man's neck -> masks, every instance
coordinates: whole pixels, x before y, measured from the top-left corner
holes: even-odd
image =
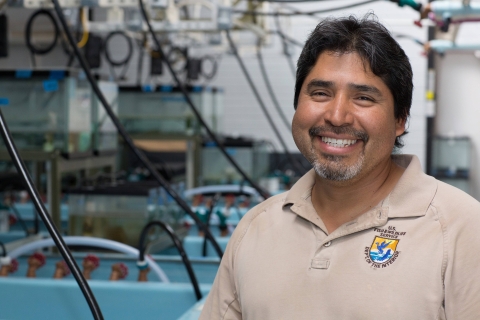
[[[325,225],[329,234],[345,223],[355,219],[375,206],[387,196],[392,190],[402,175],[405,169],[396,164],[389,158],[383,164],[364,174],[353,181],[343,182],[330,181],[316,175],[315,182],[312,192],[312,204]]]

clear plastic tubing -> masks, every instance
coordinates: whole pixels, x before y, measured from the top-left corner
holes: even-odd
[[[91,237],[69,236],[65,236],[63,239],[67,245],[80,245],[96,247],[106,249],[126,254],[128,256],[139,258],[139,251],[131,246],[114,241],[106,239]],[[50,238],[29,243],[11,251],[8,256],[13,259],[41,248],[47,247],[55,245],[52,239]],[[152,259],[148,256],[144,256],[148,262],[149,266],[162,282],[166,283],[170,283],[169,279],[159,265]]]

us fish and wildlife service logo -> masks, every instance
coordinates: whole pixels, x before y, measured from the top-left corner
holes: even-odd
[[[398,256],[400,252],[396,250],[400,239],[393,239],[376,236],[375,237],[372,244],[369,249],[367,246],[365,249],[365,258],[367,262],[374,268],[383,268],[388,266],[394,262]]]
[[[398,245],[399,240],[395,240],[376,236],[370,248],[370,257],[373,262],[380,263],[384,263],[391,259],[396,251],[397,243]]]

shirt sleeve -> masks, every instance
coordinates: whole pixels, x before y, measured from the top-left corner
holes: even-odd
[[[457,216],[450,216],[444,228],[447,256],[444,280],[445,298],[444,297],[446,319],[480,319],[480,206],[478,202],[468,201],[468,203],[457,208],[458,212]]]
[[[240,304],[238,300],[234,276],[234,258],[238,228],[232,236],[228,244],[215,279],[210,292],[207,298],[201,314],[199,320],[233,320],[242,319]]]

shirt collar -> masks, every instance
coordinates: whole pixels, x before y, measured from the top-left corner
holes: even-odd
[[[389,207],[389,218],[424,216],[437,191],[438,183],[436,179],[425,174],[422,170],[419,159],[414,155],[394,155],[393,159],[398,165],[407,168],[395,187],[385,200],[383,206]]]
[[[414,155],[393,155],[392,158],[394,162],[406,169],[394,188],[382,203],[382,208],[386,208],[388,213],[388,218],[410,217],[423,216],[427,210],[436,193],[437,187],[437,181],[423,172],[421,166],[419,159]],[[292,205],[293,211],[314,223],[318,224],[318,216],[310,201],[312,187],[315,181],[315,171],[312,169],[299,179],[289,191],[284,201],[284,205]],[[302,207],[302,210],[295,209]]]

